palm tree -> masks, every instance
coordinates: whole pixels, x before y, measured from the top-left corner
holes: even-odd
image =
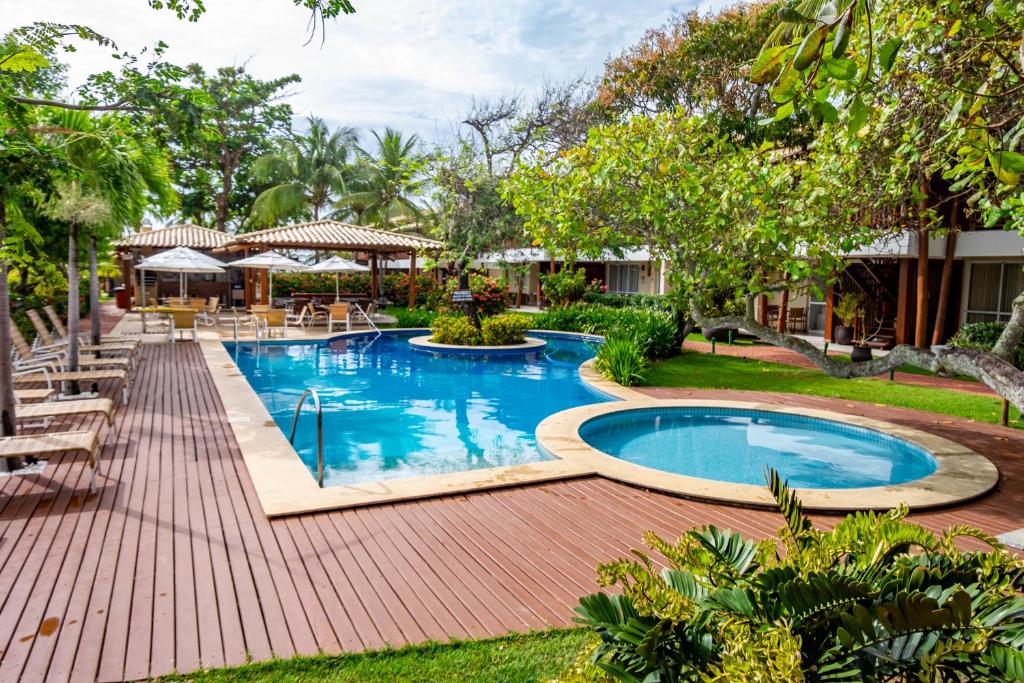
[[[373,132],[377,148],[371,153],[360,148],[361,162],[355,172],[351,184],[351,191],[337,202],[337,214],[348,215],[357,223],[376,225],[384,229],[394,229],[396,224],[409,223],[411,219],[419,219],[423,211],[414,199],[422,190],[426,181],[422,171],[427,157],[420,152],[420,139],[414,134],[406,138],[397,130],[386,128],[383,135]]]
[[[310,117],[308,133],[283,142],[277,152],[262,156],[253,163],[253,174],[256,180],[272,184],[270,188],[262,192],[254,202],[252,214],[257,223],[266,225],[288,218],[311,218],[317,221],[341,194],[346,192],[352,169],[351,159],[356,148],[357,134],[354,128],[342,127],[331,132],[321,118]]]

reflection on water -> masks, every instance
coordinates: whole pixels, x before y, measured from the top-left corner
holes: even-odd
[[[325,485],[348,484],[534,462],[546,459],[536,448],[533,431],[542,419],[560,410],[604,400],[579,381],[578,365],[593,356],[593,345],[572,338],[547,337],[548,345],[541,353],[480,358],[438,355],[411,350],[407,342],[410,335],[384,335],[372,343],[366,338],[322,342],[225,345],[283,432],[287,435],[297,400],[306,387],[318,390],[323,406],[325,459]],[[295,448],[312,472],[316,468],[315,429],[311,414],[300,419]]]

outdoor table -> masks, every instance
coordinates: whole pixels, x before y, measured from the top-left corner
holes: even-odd
[[[143,333],[146,333],[146,324],[145,313],[153,313],[157,314],[179,312],[193,312],[196,310],[187,306],[148,306],[146,307],[139,307],[135,309],[140,313],[142,319]],[[169,331],[169,340],[173,342],[173,324]]]

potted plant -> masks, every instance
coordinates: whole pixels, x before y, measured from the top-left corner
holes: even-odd
[[[865,306],[865,295],[861,293],[850,293],[842,296],[839,301],[834,307],[833,312],[841,319],[843,324],[835,327],[834,332],[835,342],[841,344],[848,345],[853,342],[856,326],[863,314]]]

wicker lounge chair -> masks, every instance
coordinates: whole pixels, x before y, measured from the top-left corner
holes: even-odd
[[[12,379],[15,384],[39,384],[44,383],[52,390],[54,382],[70,382],[74,381],[92,383],[93,392],[98,391],[98,382],[105,380],[116,380],[121,386],[123,404],[127,404],[129,394],[130,384],[127,371],[113,369],[72,372],[62,371],[55,371],[45,365],[27,368],[22,371],[15,373]]]
[[[103,342],[98,346],[79,340],[79,352],[96,351],[103,353],[112,353],[116,355],[125,355],[131,358],[131,365],[134,366],[138,360],[138,341],[129,339],[124,342]],[[36,347],[45,350],[68,348],[68,338],[55,339],[46,328],[42,317],[37,310],[32,309],[27,312],[29,319],[36,331]]]
[[[92,469],[89,492],[96,493],[96,477],[98,472],[100,443],[97,434],[92,431],[70,431],[46,434],[0,437],[0,457],[39,458],[71,452],[81,452],[87,455],[89,465]]]
[[[43,389],[14,389],[15,400],[20,404],[32,403],[41,401],[45,401],[52,397],[57,391],[51,387]]]
[[[173,333],[177,331],[179,340],[184,340],[185,333],[190,334],[192,341],[198,341],[197,317],[198,311],[194,309],[172,309],[167,312],[172,322],[172,337],[170,341],[176,341],[173,337]]]
[[[56,371],[66,371],[67,358],[66,347],[38,348],[32,349],[12,321],[11,326],[12,342],[18,357],[16,367],[30,367],[40,365],[47,365]],[[132,367],[131,359],[123,357],[114,357],[98,358],[91,356],[79,355],[79,365],[84,368],[116,368],[128,370]]]
[[[140,345],[140,340],[117,336],[101,337],[101,343],[98,348],[87,341],[80,346],[80,351],[92,351],[99,350],[104,353],[118,351],[129,351],[136,354]],[[67,343],[68,332],[62,321],[52,306],[45,306],[43,310],[49,319],[57,336],[56,343]]]
[[[113,425],[114,402],[108,398],[96,398],[68,401],[50,401],[25,405],[19,405],[15,411],[17,419],[22,420],[36,419],[48,421],[58,417],[69,417],[96,414],[105,415],[108,425]]]

